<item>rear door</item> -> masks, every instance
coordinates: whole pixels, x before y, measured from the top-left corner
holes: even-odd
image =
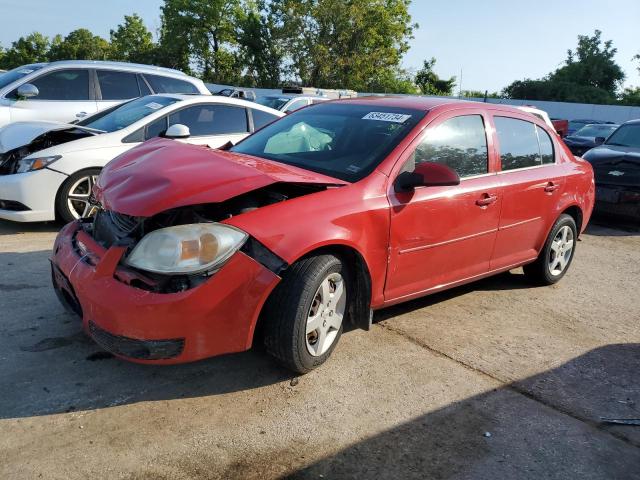
[[[499,177],[504,197],[491,269],[500,269],[536,258],[551,225],[555,220],[557,203],[562,191],[564,180],[556,164],[557,153],[551,137],[547,131],[522,117],[501,116],[497,112],[493,117],[496,135],[496,144],[499,154]]]
[[[229,141],[235,143],[241,140],[249,134],[249,126],[247,112],[244,107],[219,104],[207,104],[203,105],[196,105],[184,108],[169,115],[169,126],[176,124],[182,124],[189,127],[191,135],[187,141],[192,144],[205,145],[215,148],[223,145]]]
[[[412,171],[417,163],[425,161],[444,163],[457,171],[461,179],[460,185],[441,187],[420,187],[409,193],[398,192],[391,186],[388,194],[391,207],[390,255],[385,294],[386,301],[405,298],[486,273],[489,267],[497,230],[502,197],[497,177],[493,170],[494,157],[491,139],[487,134],[486,115],[480,110],[471,109],[441,115],[429,125],[423,136],[407,149],[401,160],[402,169],[395,173],[393,178],[402,171]]]
[[[90,70],[86,69],[61,69],[45,73],[29,82],[38,88],[39,94],[35,97],[20,100],[17,95],[17,89],[7,95],[7,99],[16,100],[11,106],[11,121],[45,120],[63,122],[69,122],[80,119],[97,111],[97,106],[93,89],[93,83]]]

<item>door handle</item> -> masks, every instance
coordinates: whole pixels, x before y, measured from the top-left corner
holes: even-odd
[[[559,185],[555,184],[555,183],[551,181],[544,187],[544,191],[548,193],[552,193],[553,192],[559,188]]]
[[[475,204],[481,207],[485,207],[497,201],[497,196],[492,194],[489,194],[485,193],[481,199],[476,200]]]
[[[87,116],[87,112],[81,111],[83,112],[78,112],[76,115],[77,118],[85,118],[83,117]]]

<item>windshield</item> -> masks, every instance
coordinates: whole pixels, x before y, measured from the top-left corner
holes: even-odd
[[[256,100],[256,103],[278,110],[279,110],[291,99],[284,97],[269,96],[265,97],[261,97]]]
[[[5,87],[17,80],[37,70],[41,69],[45,65],[33,64],[19,67],[4,73],[0,75],[0,89]]]
[[[425,111],[352,103],[320,104],[294,113],[268,125],[229,150],[264,158],[299,167],[351,182],[355,182],[367,176],[425,115]]]
[[[162,96],[146,96],[125,103],[104,112],[101,112],[78,123],[78,125],[103,131],[104,132],[112,132],[123,129],[149,115],[167,106],[179,101],[180,99]]]
[[[619,127],[607,140],[604,144],[610,145],[627,147],[640,148],[640,123],[636,124],[630,124]]]
[[[583,127],[573,134],[575,136],[590,137],[606,137],[618,127],[617,125],[588,125]]]

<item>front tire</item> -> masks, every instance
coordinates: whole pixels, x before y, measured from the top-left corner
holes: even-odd
[[[549,285],[557,283],[567,272],[575,254],[577,238],[577,229],[575,221],[570,215],[562,214],[555,222],[536,261],[523,267],[525,275],[535,283],[542,285]]]
[[[276,287],[265,307],[265,318],[264,341],[267,351],[286,367],[298,373],[306,373],[323,364],[329,357],[335,348],[342,333],[349,297],[349,280],[347,270],[339,259],[332,255],[320,255],[306,258],[292,265],[280,284]]]
[[[82,217],[89,203],[89,198],[94,184],[100,172],[100,168],[90,168],[72,174],[61,186],[56,199],[56,213],[59,218],[68,223]]]

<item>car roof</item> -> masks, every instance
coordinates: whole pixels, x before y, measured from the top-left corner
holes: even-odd
[[[640,124],[640,119],[634,119],[623,123],[623,125],[632,124],[632,125],[639,124]]]
[[[45,63],[40,63],[25,65],[25,67],[34,66],[44,67],[51,66],[68,66],[92,68],[104,67],[109,68],[121,68],[134,70],[142,72],[168,74],[178,76],[188,77],[188,75],[181,71],[169,68],[142,64],[114,61],[86,60],[62,60]]]
[[[362,97],[334,100],[330,103],[355,103],[372,106],[383,106],[419,110],[427,112],[436,108],[443,109],[472,108],[480,108],[488,110],[496,110],[516,114],[521,116],[524,112],[516,107],[503,104],[497,104],[449,98],[433,97],[401,96],[364,96]]]
[[[264,111],[275,114],[279,116],[284,116],[284,113],[266,106],[259,104],[255,102],[242,99],[216,95],[196,94],[183,94],[161,93],[147,95],[150,96],[158,96],[177,99],[184,102],[197,103],[204,100],[208,103],[215,103],[240,106]]]

